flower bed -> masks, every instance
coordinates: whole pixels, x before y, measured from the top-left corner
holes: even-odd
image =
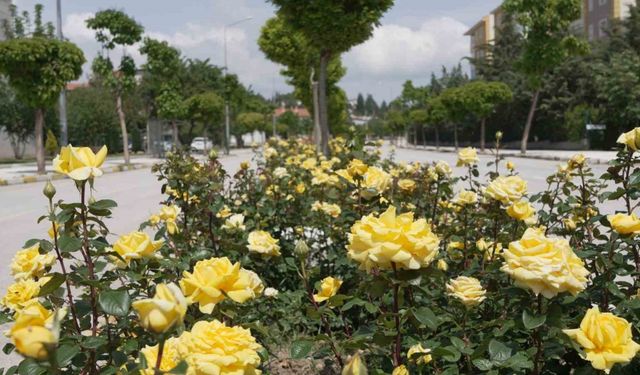
[[[52,222],[49,237],[35,236],[14,257],[11,268],[15,281],[2,300],[4,321],[12,321],[6,353],[15,350],[25,359],[4,373],[37,374],[184,373],[198,375],[277,373],[283,360],[344,374],[585,374],[594,373],[637,374],[640,370],[638,338],[640,257],[635,237],[640,231],[640,221],[634,214],[640,199],[640,169],[636,167],[640,129],[620,136],[621,150],[604,176],[594,176],[584,156],[577,155],[547,178],[549,189],[531,194],[515,166],[501,157],[499,134],[489,174],[480,176],[475,149],[461,150],[458,165],[464,177],[454,177],[452,167],[441,161],[407,164],[381,158],[380,144],[365,144],[359,134],[333,140],[328,158],[303,141],[272,140],[255,155],[256,169],[244,162],[239,171],[225,171],[213,153],[203,163],[182,152],[169,155],[165,163],[154,167],[167,198],[148,221],[112,242],[103,220],[118,203],[92,198],[93,185],[99,186],[106,148],[95,154],[87,148],[65,147],[54,163],[56,170],[75,179],[79,198],[72,202],[56,201],[54,187],[49,182],[44,189],[50,208],[40,219]],[[620,200],[625,212],[599,212],[598,201]]]

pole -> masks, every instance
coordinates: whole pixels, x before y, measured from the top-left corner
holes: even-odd
[[[60,93],[59,100],[60,129],[60,140],[61,146],[66,146],[68,143],[68,126],[66,106],[66,88],[63,88]],[[63,40],[62,23],[61,0],[57,0],[56,4],[57,6],[57,36],[59,40]]]
[[[277,137],[276,128],[276,120],[275,113],[273,113],[272,116],[272,127],[273,137],[275,138]]]
[[[225,24],[224,31],[224,69],[225,95],[225,150],[224,154],[229,156],[230,131],[229,97],[229,92],[227,84],[227,72],[228,68],[227,51],[227,27]]]

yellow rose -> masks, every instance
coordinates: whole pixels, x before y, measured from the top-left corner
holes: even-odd
[[[181,211],[180,207],[176,205],[162,205],[160,211],[159,215],[158,215],[160,219],[166,223],[168,234],[174,234],[180,232],[177,226],[176,221]]]
[[[509,216],[514,219],[518,220],[523,221],[532,217],[535,213],[535,208],[527,201],[521,200],[514,203],[508,207],[506,211]]]
[[[419,365],[422,364],[427,364],[432,361],[431,350],[423,347],[420,342],[417,344],[410,347],[407,353],[407,357],[410,361],[414,362]]]
[[[298,183],[295,188],[295,192],[298,194],[303,194],[305,192],[306,188],[305,184],[301,182],[302,183]]]
[[[173,337],[166,340],[164,345],[162,357],[159,370],[163,372],[167,372],[175,368],[180,363],[181,359],[177,349],[178,338]],[[145,346],[140,352],[145,358],[147,364],[147,368],[141,371],[141,375],[155,375],[155,365],[157,361],[158,353],[158,345],[153,346]]]
[[[353,355],[349,361],[343,369],[341,375],[369,375],[367,370],[366,365],[362,359],[361,359],[360,355],[356,353],[357,354]]]
[[[627,148],[632,151],[637,151],[640,147],[640,127],[637,127],[632,130],[628,132],[621,134],[617,140],[617,143],[626,145]]]
[[[478,305],[486,299],[486,292],[478,279],[472,277],[460,276],[455,279],[451,280],[446,286],[448,294],[449,295],[458,299],[468,308]]]
[[[384,193],[388,189],[391,184],[392,180],[390,175],[379,168],[375,167],[370,167],[365,174],[362,185],[364,189],[362,192],[362,196],[368,199],[372,198],[378,195]]]
[[[478,199],[477,200],[477,196],[476,192],[464,190],[460,192],[454,200],[455,203],[461,206],[467,205],[471,205],[476,203]]]
[[[278,156],[278,154],[277,150],[271,147],[264,148],[263,155],[265,159],[270,159]]]
[[[398,182],[398,187],[402,190],[408,192],[413,192],[416,186],[416,182],[410,179],[400,179]]]
[[[55,262],[55,257],[52,253],[44,254],[40,254],[39,249],[39,244],[36,244],[28,248],[18,251],[14,257],[11,266],[11,273],[16,280],[41,277],[50,266]]]
[[[1,302],[4,306],[16,311],[19,310],[25,306],[33,299],[37,298],[40,291],[41,283],[38,282],[31,279],[25,279],[16,282],[8,287],[6,295],[3,298]]]
[[[392,375],[410,375],[410,374],[408,370],[405,365],[401,365],[393,369]]]
[[[435,171],[439,176],[446,177],[450,176],[453,172],[450,166],[447,162],[443,161],[438,161],[435,166]]]
[[[262,291],[262,283],[255,273],[246,270],[241,268],[239,263],[232,264],[228,258],[213,258],[197,262],[193,269],[192,273],[185,271],[183,277],[180,281],[180,286],[185,296],[187,296],[190,303],[198,303],[200,311],[206,314],[210,314],[213,310],[216,304],[222,301],[227,296],[236,302],[242,303],[259,295]]]
[[[186,313],[187,306],[187,302],[181,290],[174,284],[157,284],[154,297],[133,302],[132,306],[139,316],[141,326],[147,330],[157,333],[163,333],[174,327],[182,322]]]
[[[567,165],[569,169],[575,169],[583,167],[586,161],[586,158],[584,154],[580,153],[573,156],[568,160]]]
[[[153,214],[155,215],[151,215],[149,219],[150,224],[156,226],[154,225],[158,225],[161,221],[160,216]]]
[[[232,232],[235,231],[244,231],[246,228],[244,224],[245,216],[241,214],[234,214],[229,217],[222,226],[222,229],[228,231]]]
[[[367,164],[358,159],[353,159],[349,164],[347,168],[347,170],[351,176],[360,176],[365,174],[369,168]]]
[[[499,176],[488,185],[484,193],[485,197],[493,199],[501,202],[504,204],[509,204],[520,200],[527,192],[527,182],[518,176]]]
[[[75,180],[80,181],[87,180],[88,178],[101,176],[103,173],[100,168],[107,156],[107,147],[103,146],[96,155],[89,147],[74,147],[70,145],[61,148],[60,154],[53,159],[53,167],[56,172],[64,174]]]
[[[457,166],[469,166],[477,164],[479,160],[476,149],[471,147],[467,147],[459,151],[458,156]]]
[[[315,302],[323,302],[336,295],[339,289],[342,284],[342,280],[331,277],[327,277],[322,280],[319,293],[313,296]]]
[[[426,174],[426,178],[427,182],[435,182],[439,180],[440,176],[435,167],[429,167],[427,170]]]
[[[224,205],[222,209],[216,213],[216,217],[219,218],[226,218],[232,215],[232,211],[230,209],[227,205]]]
[[[577,224],[575,220],[572,219],[574,218],[567,218],[563,220],[563,224],[566,230],[570,231],[574,231],[577,227]]]
[[[273,176],[276,178],[281,179],[289,176],[289,175],[286,168],[282,167],[277,167],[273,172]]]
[[[582,357],[591,363],[594,369],[606,371],[607,375],[616,363],[628,363],[634,358],[640,349],[640,345],[633,341],[632,328],[631,324],[627,321],[610,313],[601,313],[597,306],[588,310],[580,324],[580,328],[563,330],[569,337],[582,347],[586,355]]]
[[[156,256],[157,250],[161,248],[164,242],[163,240],[153,241],[149,236],[149,235],[143,232],[136,231],[128,234],[120,236],[113,246],[113,250],[124,260],[116,259],[116,264],[120,267],[125,267],[129,265],[132,260],[152,257]]]
[[[343,178],[347,181],[352,184],[354,184],[356,183],[352,175],[345,169],[342,169],[335,171],[335,174]]]
[[[419,269],[428,266],[436,258],[440,241],[432,231],[430,226],[425,219],[413,220],[413,213],[408,213],[397,215],[395,207],[391,206],[381,215],[372,214],[364,217],[353,225],[349,235],[348,254],[350,258],[360,263],[360,268],[368,271],[375,267],[383,269],[391,269],[393,264],[402,269]]]
[[[335,218],[339,217],[341,213],[341,209],[338,205],[334,204],[331,204],[324,202],[315,201],[312,206],[312,211],[321,211],[330,216],[334,218]]]
[[[494,241],[487,242],[484,238],[482,238],[476,242],[476,246],[478,250],[482,251],[484,254],[484,259],[488,261],[494,259],[499,256],[501,256],[503,247],[501,243],[497,243],[494,247]]]
[[[57,343],[57,338],[51,330],[42,326],[29,326],[11,332],[11,338],[18,352],[24,356],[38,360],[44,360],[48,358],[49,350],[54,348]]]
[[[224,375],[259,374],[260,358],[257,352],[262,348],[251,334],[250,330],[239,327],[228,327],[217,320],[209,322],[205,321],[198,321],[190,331],[185,332],[178,338],[177,349],[179,354],[189,365],[188,375]]]
[[[547,298],[551,298],[562,292],[569,292],[574,295],[585,289],[587,280],[588,272],[583,262],[572,250],[567,240],[559,238],[549,238],[545,236],[543,231],[539,229],[529,228],[525,232],[521,240],[510,243],[508,249],[504,251],[503,257],[505,262],[501,269],[508,274],[515,280],[515,284],[523,288],[531,289],[536,295],[541,294]]]
[[[59,234],[60,226],[58,223],[54,222],[53,222],[49,230],[48,229],[48,234],[52,241],[53,239],[54,241],[54,236],[56,233],[59,238],[60,232]]]
[[[248,247],[249,251],[258,253],[265,256],[280,256],[280,250],[279,241],[271,236],[271,234],[265,231],[254,231],[249,234],[248,239]]]
[[[54,313],[46,308],[36,299],[33,299],[24,304],[24,306],[14,314],[14,324],[10,330],[9,335],[18,330],[32,326],[41,326],[43,327],[48,326],[50,327],[54,317]]]
[[[317,164],[317,159],[315,158],[307,158],[302,162],[301,167],[306,170],[312,170],[316,168]]]
[[[640,220],[634,212],[630,215],[619,213],[614,215],[608,215],[607,218],[613,230],[620,234],[625,235],[635,235],[640,233]]]
[[[247,161],[242,161],[240,164],[240,168],[243,170],[245,170],[249,169],[250,163]]]
[[[439,259],[437,262],[437,268],[442,271],[445,272],[448,270],[448,266],[447,262],[443,259]]]

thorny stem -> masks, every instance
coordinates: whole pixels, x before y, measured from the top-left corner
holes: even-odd
[[[402,364],[401,353],[401,325],[399,311],[399,293],[400,285],[397,281],[393,281],[393,310],[395,322],[396,329],[396,333],[394,353],[394,366],[397,367]],[[391,263],[394,274],[394,276],[397,280],[397,271],[396,264],[393,262]]]
[[[536,344],[536,352],[534,360],[534,365],[533,374],[537,375],[541,374],[542,369],[540,366],[541,358],[543,353],[542,342],[541,334],[542,326],[541,326],[536,329],[534,336],[534,340]],[[538,315],[542,315],[543,311],[543,299],[542,294],[538,294],[537,301]]]
[[[55,220],[52,220],[52,224],[54,244],[54,248],[56,253],[57,259],[59,263],[64,277],[67,290],[67,297],[72,316],[72,319],[77,332],[79,334],[81,333],[81,329],[79,325],[75,306],[73,302],[73,297],[70,280],[69,280],[65,265],[64,260],[61,255],[59,248],[58,239],[58,230],[56,226]],[[50,213],[53,214],[53,206],[52,201],[53,200],[49,199],[50,209]]]
[[[162,358],[165,344],[165,340],[164,334],[160,339],[158,348],[158,352],[156,361],[154,369],[155,369],[153,374],[158,375],[162,374],[160,367],[162,362]]]
[[[89,279],[92,281],[96,280],[93,261],[92,261],[90,252],[89,243],[87,221],[87,208],[85,200],[86,196],[86,181],[81,182],[81,216],[83,232],[83,252],[87,265]],[[93,285],[89,285],[90,291],[90,299],[92,314],[92,323],[91,327],[92,337],[97,335],[98,318],[97,299],[96,289]],[[91,373],[95,373],[95,367],[96,355],[95,350],[92,350],[90,360],[87,364]]]
[[[631,169],[633,162],[633,151],[629,151],[626,160],[623,179],[622,181],[623,187],[625,191],[624,197],[628,215],[632,215],[631,199],[628,185]],[[634,242],[634,244],[630,245],[633,253],[636,270],[637,273],[640,273],[640,255],[637,247]],[[635,281],[638,282],[638,276],[636,275]]]

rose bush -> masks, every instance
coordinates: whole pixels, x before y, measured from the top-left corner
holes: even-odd
[[[17,251],[10,269],[15,280],[2,299],[2,320],[9,323],[7,353],[15,350],[25,358],[20,364],[4,370],[9,374],[244,374],[279,374],[279,369],[306,363],[324,373],[361,374],[584,374],[635,374],[639,372],[640,272],[637,208],[640,204],[640,172],[636,130],[621,136],[619,153],[603,176],[595,176],[586,157],[578,154],[547,178],[548,189],[532,193],[515,165],[503,159],[497,139],[487,175],[480,175],[478,153],[472,149],[461,150],[457,169],[444,162],[405,163],[383,158],[379,143],[365,143],[357,132],[332,140],[328,157],[304,141],[273,140],[255,150],[254,162],[243,162],[237,171],[225,171],[214,153],[201,160],[181,152],[169,153],[165,162],[154,167],[166,196],[150,219],[121,237],[113,236],[104,222],[117,202],[98,196],[103,153],[69,146],[57,159],[56,169],[76,180],[78,200],[60,202],[51,183],[44,189],[50,208],[40,219],[50,221],[50,233],[38,234]],[[612,201],[618,212],[600,212],[601,201]]]

